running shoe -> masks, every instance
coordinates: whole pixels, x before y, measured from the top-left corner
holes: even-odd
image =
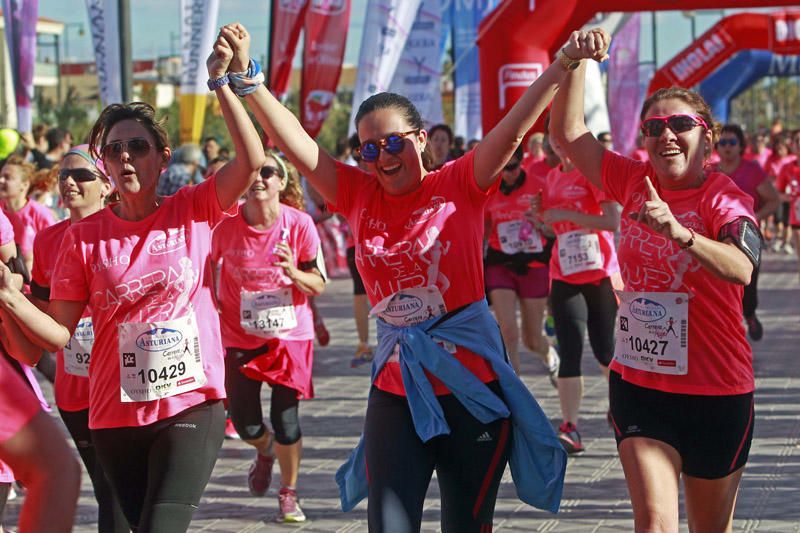
[[[585,449],[582,443],[580,435],[575,425],[566,421],[559,426],[558,438],[567,453],[571,455],[574,454],[582,453]]]
[[[550,381],[553,387],[557,389],[558,387],[558,373],[560,365],[560,358],[556,350],[551,346],[548,353],[548,373]]]
[[[784,254],[789,255],[793,255],[795,252],[794,247],[788,242],[786,242],[783,246],[783,250]]]
[[[276,522],[287,523],[298,523],[303,522],[307,519],[300,506],[296,491],[286,487],[282,487],[279,492],[278,499],[280,512]]]
[[[763,335],[763,327],[761,323],[755,315],[751,316],[753,317],[746,318],[747,325],[748,329],[748,333],[750,337],[753,341],[758,341],[762,339]]]
[[[781,241],[776,239],[774,243],[772,245],[771,250],[776,253],[781,251],[783,244]]]
[[[248,485],[250,492],[253,496],[260,497],[264,496],[268,490],[271,483],[273,465],[275,460],[275,456],[265,456],[257,452],[256,457],[250,467],[248,475]]]
[[[360,343],[356,351],[355,355],[350,364],[351,368],[356,368],[373,361],[374,355],[372,350],[369,345]]]
[[[235,428],[230,417],[227,417],[226,420],[224,432],[224,438],[228,440],[240,440],[241,438]]]
[[[315,319],[314,324],[315,335],[320,346],[327,346],[330,341],[330,335],[322,319],[320,317],[319,319]]]

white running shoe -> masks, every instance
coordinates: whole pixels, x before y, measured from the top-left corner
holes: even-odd
[[[303,522],[307,519],[300,506],[296,491],[283,486],[279,492],[278,498],[280,511],[277,521],[283,523],[298,523]]]

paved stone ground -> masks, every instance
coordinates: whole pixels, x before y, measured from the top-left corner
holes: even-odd
[[[350,369],[349,361],[355,348],[355,331],[350,312],[350,281],[337,279],[318,301],[332,335],[331,345],[317,350],[314,374],[317,399],[301,403],[304,455],[298,490],[309,521],[299,526],[273,524],[278,507],[275,487],[264,499],[251,498],[246,487],[246,473],[254,452],[239,441],[226,441],[190,531],[209,532],[262,532],[266,531],[349,532],[367,531],[365,502],[346,515],[340,511],[333,474],[356,443],[361,430],[368,384],[368,368]],[[766,257],[760,283],[761,305],[759,315],[765,326],[765,338],[754,345],[757,382],[755,439],[741,488],[735,519],[735,531],[800,532],[800,366],[797,362],[800,337],[800,287],[794,257],[771,255]],[[569,462],[561,512],[555,516],[526,505],[517,500],[508,470],[500,490],[494,524],[497,531],[579,532],[628,531],[633,530],[632,513],[612,435],[606,424],[607,392],[592,356],[585,356],[586,390],[581,427],[587,451]],[[549,415],[558,417],[558,400],[541,364],[529,354],[523,354],[523,378]],[[96,531],[96,511],[87,475],[83,485],[75,531],[83,532]],[[438,486],[432,482],[426,502],[423,531],[439,530]],[[11,502],[6,525],[14,524],[20,501]]]

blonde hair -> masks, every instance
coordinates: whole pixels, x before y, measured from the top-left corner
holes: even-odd
[[[299,173],[295,167],[277,151],[273,149],[269,149],[264,152],[266,156],[274,159],[280,170],[283,174],[281,177],[286,177],[287,180],[286,185],[280,193],[279,198],[280,202],[296,209],[301,210],[305,210],[304,194],[300,184]]]

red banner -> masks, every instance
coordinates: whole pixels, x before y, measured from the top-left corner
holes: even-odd
[[[721,20],[656,72],[648,90],[650,94],[661,88],[672,86],[692,87],[706,78],[738,51],[751,49],[758,50],[767,50],[777,54],[790,55],[800,53],[800,12],[782,12],[769,14],[755,13],[743,13],[732,15]]]
[[[269,72],[267,77],[269,81],[268,87],[278,98],[283,98],[288,91],[289,82],[292,69],[292,64],[308,5],[308,0],[272,0],[271,18]]]
[[[300,103],[301,123],[312,138],[318,134],[334,100],[342,66],[350,15],[350,0],[311,0],[306,17],[304,35],[304,52]]]
[[[628,12],[672,10],[686,10],[710,8],[741,8],[765,6],[788,6],[797,4],[797,0],[608,0],[595,2],[572,0],[505,0],[480,24],[478,41],[479,49],[482,115],[483,131],[488,133],[524,92],[524,88],[519,85],[509,85],[513,78],[521,78],[530,75],[535,79],[535,71],[544,71],[560,46],[564,45],[571,31],[579,29],[599,11],[607,12],[616,11]],[[772,31],[775,39],[787,47],[796,45],[799,31],[796,21],[792,20],[783,24],[776,22]],[[513,65],[526,65],[527,73],[515,71]],[[500,107],[501,92],[505,100]]]

